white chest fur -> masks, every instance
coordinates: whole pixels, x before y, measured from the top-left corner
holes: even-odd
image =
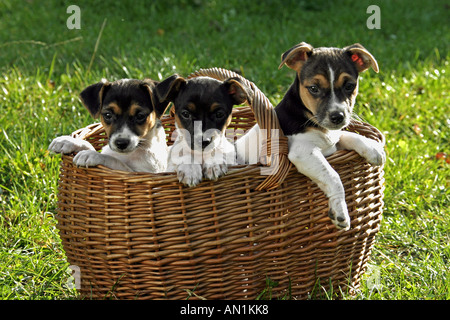
[[[303,133],[296,134],[288,136],[289,151],[298,148],[304,149],[303,148],[309,149],[314,148],[318,148],[324,156],[328,156],[334,153],[337,149],[336,145],[339,141],[343,131],[337,130],[331,130],[324,132],[317,130],[310,130],[310,131]]]

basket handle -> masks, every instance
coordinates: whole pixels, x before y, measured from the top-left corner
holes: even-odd
[[[262,155],[260,158],[260,162],[269,168],[265,172],[268,176],[255,190],[270,190],[278,187],[285,179],[291,167],[291,164],[288,158],[288,141],[282,131],[274,108],[266,96],[258,89],[256,85],[238,74],[232,71],[220,68],[210,68],[208,69],[201,69],[192,73],[187,77],[188,79],[201,76],[207,76],[218,80],[223,81],[229,78],[236,77],[243,81],[253,93],[253,97],[252,102],[248,104],[255,116],[256,121],[261,129],[265,129],[267,133],[267,138],[263,142]]]

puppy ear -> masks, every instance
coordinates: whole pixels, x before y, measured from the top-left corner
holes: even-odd
[[[154,89],[154,96],[155,110],[160,113],[163,114],[167,108],[170,102],[174,100],[178,94],[181,88],[186,84],[186,80],[182,77],[176,74],[169,77],[156,85]]]
[[[151,79],[144,79],[142,84],[141,82],[140,87],[149,94],[149,98],[155,111],[157,117],[160,118],[165,112],[168,103],[164,105],[160,103],[159,103],[158,99],[155,95],[155,89],[159,82]]]
[[[182,77],[176,74],[169,77],[156,85],[155,89],[156,95],[160,102],[171,101],[175,98],[181,89],[182,85],[186,83],[186,80]]]
[[[147,85],[152,91],[159,83],[160,82],[149,78],[145,78],[143,81],[145,85]]]
[[[239,105],[245,102],[246,101],[251,104],[253,99],[253,93],[248,87],[240,78],[236,77],[232,78],[230,78],[224,81],[224,85],[233,102],[235,105]]]
[[[282,54],[281,59],[282,60],[279,66],[280,70],[283,66],[285,64],[290,68],[299,72],[303,64],[309,57],[313,53],[313,48],[311,45],[304,42],[301,42],[284,53]]]
[[[361,44],[357,43],[350,46],[344,48],[344,51],[346,51],[357,68],[358,72],[362,72],[372,67],[377,74],[379,70],[377,62],[370,52],[365,49]]]
[[[82,91],[80,95],[80,98],[83,104],[87,109],[90,113],[94,119],[99,117],[100,111],[102,104],[103,98],[110,86],[110,82],[100,82],[89,86]]]

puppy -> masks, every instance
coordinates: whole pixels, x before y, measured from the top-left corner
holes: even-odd
[[[95,119],[99,117],[109,139],[108,145],[104,146],[101,153],[96,152],[93,146],[87,141],[66,136],[62,136],[53,140],[49,147],[51,152],[68,154],[77,153],[73,160],[74,164],[80,167],[90,167],[101,165],[117,170],[143,172],[164,172],[167,167],[168,148],[166,142],[166,134],[159,119],[169,103],[159,103],[154,96],[153,91],[158,82],[151,80],[122,79],[114,82],[100,82],[92,85],[83,90],[80,95],[81,101]]]
[[[232,110],[234,105],[238,105],[250,99],[250,92],[246,85],[238,78],[231,78],[224,81],[220,81],[207,77],[198,77],[187,80],[177,75],[173,75],[160,83],[156,89],[159,101],[164,102],[173,102],[175,112],[176,138],[173,145],[169,150],[168,171],[176,171],[180,182],[191,187],[200,183],[203,177],[209,180],[215,180],[227,173],[229,165],[235,165],[235,146],[225,138],[225,131],[232,118]]]
[[[378,73],[378,65],[374,57],[360,44],[356,44],[343,48],[314,48],[308,44],[303,42],[284,52],[279,68],[285,65],[296,71],[295,79],[282,100],[275,108],[283,132],[288,138],[289,151],[288,158],[296,167],[299,172],[307,176],[319,186],[329,199],[329,216],[337,228],[346,230],[350,229],[350,219],[345,201],[345,195],[343,186],[339,176],[325,158],[340,149],[354,150],[367,160],[372,165],[382,165],[385,161],[384,145],[360,135],[340,130],[347,126],[350,122],[358,90],[358,74],[372,67],[374,71]],[[238,158],[249,161],[250,154],[244,149],[257,138],[261,139],[258,127],[254,127],[246,135],[237,141]]]

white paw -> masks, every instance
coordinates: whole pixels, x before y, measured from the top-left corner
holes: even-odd
[[[70,136],[61,136],[54,139],[49,146],[48,150],[56,153],[69,154],[79,152],[83,150],[95,150],[93,146],[88,142],[84,140],[74,138]]]
[[[386,155],[385,153],[383,144],[377,142],[373,140],[371,140],[369,144],[368,143],[367,148],[362,155],[370,164],[375,165],[382,165],[385,163],[386,159]]]
[[[228,172],[228,168],[227,164],[204,164],[203,167],[203,174],[205,178],[215,181],[216,180],[227,173]]]
[[[82,150],[74,157],[73,162],[77,167],[87,167],[85,168],[93,167],[99,165],[103,165],[104,161],[103,156],[99,153],[95,151],[91,150]]]
[[[333,223],[338,229],[349,230],[350,228],[350,219],[345,201],[345,199],[335,198],[329,200],[329,210],[328,215]]]
[[[195,186],[201,182],[203,177],[202,172],[202,168],[200,164],[181,164],[176,167],[177,176],[180,182],[187,186],[191,187]]]

